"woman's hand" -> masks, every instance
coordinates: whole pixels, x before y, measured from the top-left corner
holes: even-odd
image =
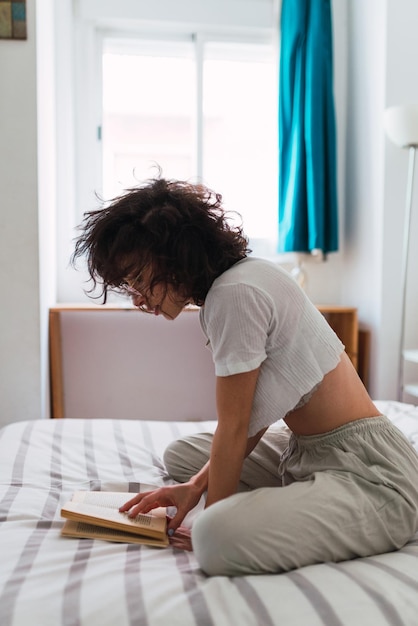
[[[140,514],[146,514],[154,508],[172,506],[176,507],[177,511],[173,518],[169,520],[167,531],[170,537],[181,524],[188,512],[192,510],[199,502],[202,492],[194,483],[189,482],[183,484],[164,487],[151,491],[140,493],[120,507],[120,512],[128,512],[129,517],[134,517]]]
[[[183,526],[179,526],[173,536],[171,536],[169,540],[171,546],[178,549],[190,551],[193,551],[191,539],[191,530]]]

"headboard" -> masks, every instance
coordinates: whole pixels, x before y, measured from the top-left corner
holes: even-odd
[[[205,346],[205,338],[200,328],[198,309],[187,309],[173,322],[134,309],[108,306],[67,306],[53,307],[50,312],[51,413],[51,417],[86,418],[112,418],[162,420],[208,420],[216,418],[215,401],[215,376],[211,353]]]

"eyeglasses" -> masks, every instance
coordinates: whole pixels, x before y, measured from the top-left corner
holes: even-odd
[[[127,281],[123,281],[119,286],[119,289],[127,295],[130,296],[141,297],[144,295],[140,291],[131,286]],[[137,285],[141,284],[141,277],[139,274],[132,282],[133,284],[137,284]]]
[[[137,290],[126,283],[123,283],[119,285],[119,289],[127,295],[130,296],[142,297],[142,294]]]

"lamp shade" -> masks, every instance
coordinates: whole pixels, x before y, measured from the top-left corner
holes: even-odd
[[[418,104],[409,104],[389,107],[384,113],[384,127],[387,135],[391,141],[400,147],[418,146]]]

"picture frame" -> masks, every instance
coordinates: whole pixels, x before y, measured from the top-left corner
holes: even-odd
[[[0,0],[0,39],[24,40],[27,39],[27,27],[26,18],[27,14],[26,9],[26,0],[20,1],[12,0],[10,1]]]

